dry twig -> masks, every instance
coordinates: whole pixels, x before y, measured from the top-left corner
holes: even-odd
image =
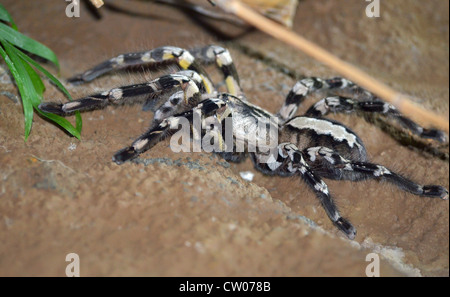
[[[103,6],[104,4],[103,0],[90,0],[90,1],[97,9]]]

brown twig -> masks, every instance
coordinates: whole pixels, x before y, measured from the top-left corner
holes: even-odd
[[[153,2],[158,3],[176,6],[179,7],[190,10],[198,14],[214,19],[224,21],[235,24],[240,25],[244,25],[247,24],[239,18],[234,17],[233,15],[215,12],[216,11],[209,10],[199,5],[192,4],[188,2],[184,1],[176,0],[153,0]]]
[[[103,0],[90,0],[90,1],[97,9],[103,6],[104,4]]]
[[[449,123],[447,119],[427,110],[408,99],[408,96],[396,91],[390,87],[372,77],[356,67],[338,58],[322,48],[290,30],[272,21],[257,13],[237,0],[213,0],[217,5],[227,12],[234,14],[250,24],[273,37],[293,46],[335,70],[345,77],[356,83],[366,89],[398,108],[401,112],[427,125],[433,126],[449,133]]]

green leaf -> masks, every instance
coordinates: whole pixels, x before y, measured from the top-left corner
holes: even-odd
[[[59,63],[57,58],[55,54],[49,48],[42,44],[15,30],[8,26],[0,22],[0,38],[4,39],[12,44],[25,50],[31,53],[35,54],[52,62],[59,68]]]
[[[50,113],[46,113],[41,111],[38,107],[39,106],[33,106],[40,115],[45,117],[56,123],[63,128],[68,132],[75,137],[79,139],[81,139],[80,130],[82,129],[78,129],[78,122],[76,128],[66,119],[60,116]]]
[[[41,101],[42,95],[45,88],[39,76],[27,62],[21,59],[20,51],[6,41],[0,40],[6,52],[0,47],[0,54],[3,56],[15,79],[21,95],[25,118],[25,140],[27,140],[31,130],[33,114],[33,107],[41,115],[51,120],[56,123],[74,136],[80,139],[81,124],[77,121],[77,127],[75,128],[69,121],[62,117],[53,114],[42,112],[38,107]]]
[[[31,130],[33,115],[33,107],[32,102],[36,99],[32,96],[38,96],[35,91],[33,83],[28,75],[27,71],[19,57],[14,53],[14,47],[7,42],[0,39],[0,42],[5,50],[0,48],[0,53],[5,60],[13,76],[16,81],[22,100],[22,104],[24,112],[25,122],[25,140],[27,140]]]
[[[39,64],[21,51],[18,51],[18,55],[24,60],[35,67],[46,76],[50,79],[50,81],[56,85],[70,100],[73,100],[70,94],[67,90],[61,83],[60,81],[44,68]]]
[[[40,115],[49,119],[57,124],[63,128],[71,134],[79,139],[80,139],[81,135],[80,136],[80,131],[76,128],[66,119],[60,116],[54,114],[42,112],[38,107],[41,102],[42,97],[45,87],[41,79],[34,69],[25,61],[23,61],[23,65],[27,71],[33,84],[38,97],[32,97],[33,99],[32,104],[34,108]],[[18,50],[14,49],[16,54],[21,58],[20,54],[26,56]],[[36,62],[28,57],[32,61],[38,65]]]
[[[0,6],[0,20],[10,23],[11,27],[17,31],[18,29],[11,16],[9,13],[1,3]]]
[[[31,64],[35,67],[50,79],[50,81],[54,83],[71,101],[73,100],[70,94],[67,90],[61,83],[58,79],[57,79],[50,73],[44,68],[32,59],[25,54],[19,51],[17,53],[22,59]],[[76,112],[76,129],[78,132],[78,134],[81,134],[82,126],[82,120],[80,112]],[[75,136],[72,132],[71,134]]]
[[[33,100],[33,105],[42,101],[42,96],[45,90],[45,87],[40,77],[36,72],[28,63],[24,62],[22,63],[26,70],[33,84],[34,88],[36,92],[39,96],[36,99],[38,100]],[[17,55],[20,51],[14,48],[15,54]]]
[[[75,113],[76,117],[76,129],[81,136],[82,127],[83,127],[82,119],[81,115],[79,111],[78,111]],[[80,139],[80,137],[76,137],[79,139]]]
[[[72,101],[71,95],[59,81],[43,67],[13,45],[44,58],[52,62],[59,68],[59,63],[55,54],[48,48],[44,45],[18,32],[17,27],[9,13],[1,3],[0,5],[0,20],[9,23],[13,29],[0,22],[0,43],[4,48],[0,47],[0,54],[6,62],[15,80],[22,98],[22,104],[24,112],[25,122],[25,140],[27,140],[31,130],[33,115],[33,107],[40,115],[49,119],[54,122],[79,139],[81,138],[82,120],[80,113],[76,111],[76,129],[70,122],[64,118],[54,114],[42,112],[38,107],[42,99],[45,87],[40,77],[33,68],[32,65],[46,76]]]

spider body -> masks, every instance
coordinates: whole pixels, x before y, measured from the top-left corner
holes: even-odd
[[[159,63],[170,61],[177,63],[182,70],[176,73],[163,76],[147,83],[120,87],[99,94],[95,94],[67,103],[44,103],[39,106],[41,110],[67,116],[76,111],[84,111],[128,103],[141,103],[156,113],[149,129],[129,146],[117,152],[113,157],[114,162],[121,165],[150,149],[159,142],[183,129],[183,123],[187,123],[192,142],[201,142],[202,138],[214,139],[214,151],[230,162],[240,162],[250,156],[256,169],[268,175],[299,176],[316,195],[331,221],[352,240],[356,237],[356,230],[350,222],[342,217],[323,178],[356,181],[371,179],[386,180],[404,190],[419,196],[448,199],[448,190],[438,185],[420,185],[385,167],[368,161],[366,149],[361,139],[351,130],[338,122],[323,118],[328,112],[341,113],[379,113],[397,120],[413,134],[438,141],[445,141],[446,137],[441,131],[423,128],[401,114],[392,106],[343,78],[322,79],[316,78],[306,78],[297,82],[288,95],[284,104],[277,114],[273,114],[249,102],[241,89],[237,72],[228,50],[215,45],[189,51],[174,47],[163,47],[148,51],[121,55],[100,64],[82,74],[69,80],[73,83],[84,83],[108,72],[130,66]],[[364,99],[330,96],[326,97],[315,104],[302,116],[295,116],[298,107],[308,95],[321,90],[333,91],[346,90]],[[219,94],[203,67],[204,63],[215,63],[223,75],[228,92]]]

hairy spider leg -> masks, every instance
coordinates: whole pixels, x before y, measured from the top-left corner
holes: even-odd
[[[330,148],[324,147],[312,147],[304,150],[303,152],[306,157],[306,161],[314,171],[314,172],[322,177],[337,180],[343,180],[358,181],[370,179],[384,180],[397,186],[403,190],[418,196],[444,199],[448,201],[448,190],[441,186],[435,185],[420,185],[392,171],[384,166],[367,162],[355,161],[346,159]]]
[[[79,84],[91,81],[100,76],[109,72],[134,66],[143,66],[160,64],[164,62],[173,61],[177,63],[182,70],[191,70],[197,72],[202,78],[205,89],[207,93],[212,93],[215,91],[211,80],[206,72],[200,64],[195,59],[189,51],[181,48],[169,46],[164,46],[148,51],[122,54],[103,62],[84,72],[69,79],[68,82],[75,84]]]
[[[160,123],[150,129],[138,138],[129,146],[117,152],[113,157],[113,161],[119,165],[135,158],[142,153],[150,149],[159,142],[181,129],[180,124],[181,120],[187,119],[189,121],[193,135],[195,136],[197,132],[193,124],[194,114],[196,113],[200,115],[202,120],[214,115],[216,111],[222,107],[226,106],[226,102],[217,98],[211,98],[202,101],[197,106],[190,110],[175,116],[171,116],[162,120]]]
[[[240,84],[240,80],[236,68],[232,59],[231,55],[227,49],[216,45],[210,45],[208,46],[191,50],[191,52],[197,59],[206,64],[215,63],[222,73],[226,85],[227,91],[229,94],[240,97],[244,95],[243,94]]]
[[[228,50],[219,46],[211,45],[203,48],[194,50],[196,58],[189,50],[171,46],[160,47],[149,51],[122,54],[106,61],[90,69],[83,73],[73,77],[68,80],[71,84],[79,84],[91,81],[100,76],[109,72],[134,66],[140,66],[158,64],[169,61],[175,61],[182,69],[195,71],[202,77],[203,83],[206,93],[213,94],[216,90],[209,76],[200,63],[208,64],[214,61],[223,74],[226,84],[228,92],[233,95],[241,95],[242,93],[239,83],[239,78],[230,54]]]
[[[202,95],[200,89],[197,87],[200,85],[193,84],[192,81],[182,84],[181,87],[182,91],[176,92],[169,97],[167,101],[158,108],[155,112],[153,122],[153,126],[157,125],[164,119],[173,115],[188,111],[197,105],[201,101]],[[193,74],[199,76],[194,71]]]
[[[308,109],[305,115],[312,117],[320,117],[332,112],[350,113],[356,111],[375,113],[379,113],[395,119],[405,128],[417,135],[421,137],[436,140],[442,142],[446,142],[446,137],[444,132],[434,129],[427,129],[422,127],[403,115],[392,105],[387,103],[376,97],[371,93],[365,90],[346,79],[338,77],[324,80],[319,78],[312,77],[303,79],[297,82],[287,96],[284,104],[278,113],[279,119],[285,122],[292,118],[296,113],[299,106],[311,93],[326,90],[348,90],[357,97],[364,97],[369,98],[362,101],[340,96],[330,96],[321,100]]]
[[[39,109],[45,112],[49,112],[65,116],[73,113],[76,111],[84,111],[103,108],[111,104],[139,103],[146,102],[150,99],[158,100],[158,96],[164,93],[179,89],[183,89],[183,102],[187,105],[194,106],[198,103],[201,84],[201,78],[196,72],[190,71],[181,71],[177,73],[163,76],[148,83],[126,86],[112,89],[112,90],[78,99],[64,104],[51,102],[43,103],[39,104]],[[179,102],[175,102],[169,98],[169,102],[179,104]]]
[[[313,77],[302,79],[295,84],[288,94],[284,103],[277,115],[283,123],[289,120],[294,117],[300,105],[311,93],[325,90],[338,89],[344,89],[357,87],[353,83],[343,78],[336,78],[325,80],[319,78]],[[356,91],[361,91],[359,87]]]
[[[305,160],[307,156],[292,143],[281,143],[278,147],[278,154],[272,162],[277,164],[265,163],[258,163],[257,158],[254,159],[256,167],[260,169],[264,172],[275,169],[274,173],[283,176],[289,176],[300,175],[305,182],[314,193],[321,203],[328,216],[335,226],[346,234],[349,239],[354,239],[356,235],[356,229],[348,220],[342,217],[329,191],[327,184],[314,171]]]
[[[359,101],[345,97],[339,96],[330,96],[332,97],[327,97],[319,101],[309,108],[305,115],[318,118],[326,115],[331,112],[336,113],[351,113],[355,112],[372,113],[378,113],[395,119],[405,128],[412,132],[412,133],[424,138],[436,140],[442,142],[446,142],[446,136],[444,132],[436,129],[427,129],[420,126],[413,121],[403,115],[392,105],[375,98],[375,100]]]

